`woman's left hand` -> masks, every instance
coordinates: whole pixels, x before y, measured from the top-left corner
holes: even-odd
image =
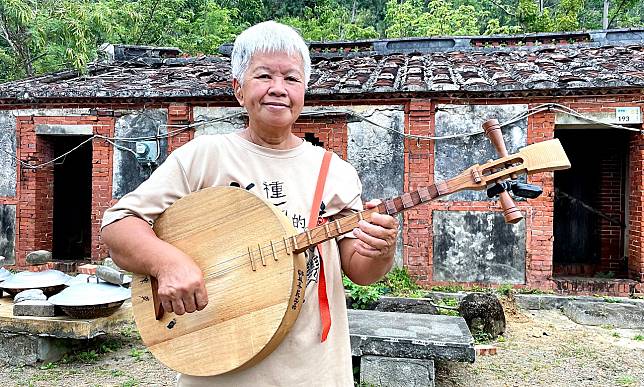
[[[354,246],[357,253],[368,258],[389,260],[393,257],[396,249],[396,245],[399,223],[397,219],[389,215],[377,213],[373,213],[370,222],[362,220],[358,223],[358,227],[352,231],[358,240]],[[370,209],[378,206],[382,202],[376,199],[365,203],[365,208]]]

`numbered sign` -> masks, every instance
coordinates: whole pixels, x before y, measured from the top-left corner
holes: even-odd
[[[615,111],[615,119],[616,123],[621,124],[642,123],[641,116],[641,112],[639,107],[617,107]]]

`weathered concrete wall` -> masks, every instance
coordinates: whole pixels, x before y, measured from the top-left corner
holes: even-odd
[[[242,130],[246,127],[245,109],[238,107],[233,108],[209,107],[194,107],[193,114],[195,122],[205,121],[209,121],[195,128],[195,136],[206,134],[225,134]]]
[[[352,120],[348,123],[347,160],[356,168],[363,185],[363,200],[391,198],[402,194],[404,181],[404,147],[403,136],[399,132],[404,132],[404,106],[391,105],[393,106],[351,106],[346,108],[356,112],[381,126],[393,129],[393,131],[381,128],[359,119]],[[403,249],[402,232],[402,227],[399,233],[395,261],[395,266],[402,266]],[[400,215],[399,220],[402,225],[402,219]]]
[[[133,190],[149,177],[155,168],[140,164],[132,153],[118,148],[114,148],[112,197],[119,198]],[[166,109],[150,109],[141,112],[137,112],[120,117],[115,124],[115,137],[130,138],[144,137],[167,133],[167,128],[160,125],[166,125],[168,113]],[[167,139],[159,139],[159,156],[157,161],[157,165],[161,164],[167,157]],[[135,142],[123,142],[119,141],[118,145],[125,147],[134,151],[136,146]]]
[[[482,130],[481,126],[484,121],[490,118],[496,118],[501,123],[527,111],[527,104],[515,104],[513,105],[439,105],[435,120],[436,124],[436,136],[443,136],[470,133]],[[436,141],[435,176],[436,181],[441,181],[453,177],[474,164],[481,164],[491,159],[495,159],[499,157],[490,142],[484,134]],[[527,142],[527,118],[520,120],[502,128],[504,138],[507,149],[510,154],[525,146]],[[442,198],[442,200],[488,200],[485,191],[465,191]]]
[[[526,254],[525,231],[525,222],[520,222],[514,225],[506,224],[501,213],[497,212],[445,211],[433,211],[433,281],[444,281],[496,283],[510,283],[521,284],[525,283],[525,258]]]
[[[11,204],[0,204],[0,256],[5,256],[5,261],[1,264],[10,265],[15,264],[15,243],[16,221],[16,206]]]
[[[16,120],[11,111],[0,111],[0,197],[15,197],[16,195],[16,157]]]

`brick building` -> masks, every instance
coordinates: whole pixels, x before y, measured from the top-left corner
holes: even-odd
[[[364,183],[364,199],[389,197],[454,176],[471,165],[498,157],[480,131],[482,121],[494,117],[505,124],[502,131],[510,154],[525,145],[559,137],[573,165],[571,170],[534,174],[526,180],[544,188],[538,199],[516,199],[525,221],[512,225],[505,224],[496,200],[487,198],[484,192],[460,192],[404,212],[397,260],[424,284],[513,284],[518,287],[612,294],[639,292],[644,275],[642,208],[644,201],[644,139],[641,114],[644,84],[644,30],[614,30],[561,34],[444,38],[424,38],[311,44],[313,67],[305,111],[295,127],[298,135],[338,153],[357,168]],[[218,57],[183,58],[177,49],[105,45],[102,60],[89,66],[87,75],[66,71],[0,85],[0,253],[12,267],[25,268],[27,252],[40,249],[52,250],[59,267],[72,270],[75,264],[108,256],[98,234],[103,211],[143,181],[166,155],[196,135],[231,132],[245,127],[245,116],[232,95],[228,57],[231,46],[223,46]]]

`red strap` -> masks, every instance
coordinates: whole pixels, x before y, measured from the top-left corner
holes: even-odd
[[[320,316],[322,328],[321,337],[321,342],[326,341],[331,325],[331,320],[328,299],[326,289],[326,281],[324,271],[323,258],[318,244],[317,248],[320,259],[320,269],[318,283],[318,295],[320,312]],[[322,197],[323,192],[331,158],[333,152],[326,151],[323,158],[319,173],[310,214],[308,228],[311,229],[317,225]]]

